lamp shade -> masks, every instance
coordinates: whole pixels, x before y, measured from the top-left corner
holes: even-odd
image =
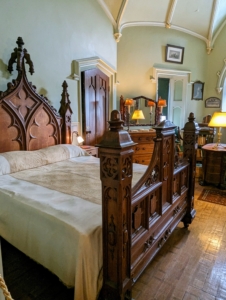
[[[226,127],[226,112],[214,112],[214,113],[209,123],[208,124],[209,127]]]
[[[83,143],[84,141],[84,140],[81,136],[77,136],[77,140],[79,144]]]
[[[141,119],[145,119],[144,115],[142,110],[135,110],[132,116],[132,119],[138,120]]]
[[[155,106],[155,102],[149,100],[147,103],[147,106],[150,107],[154,107]]]
[[[128,106],[132,106],[134,102],[134,100],[132,99],[126,99],[125,102],[125,104],[123,105]]]
[[[161,97],[158,101],[158,105],[157,103],[158,107],[166,107],[167,106],[166,101],[165,99],[161,99]]]

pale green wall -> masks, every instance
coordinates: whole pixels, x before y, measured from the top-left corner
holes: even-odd
[[[192,36],[181,32],[165,28],[151,27],[131,27],[123,30],[121,39],[118,45],[118,50],[117,79],[120,83],[117,87],[117,97],[118,102],[122,94],[124,98],[131,97],[135,97],[141,95],[155,99],[156,95],[155,91],[157,87],[150,80],[150,75],[152,75],[152,70],[153,66],[164,68],[191,71],[191,81],[199,80],[206,83],[208,74],[207,69],[207,64],[208,56],[206,50],[206,45],[203,41]],[[185,47],[184,56],[184,61],[182,65],[173,63],[165,62],[165,45],[168,44]],[[195,113],[196,121],[200,122],[202,120],[204,107],[204,100],[202,101],[191,100],[191,95],[192,85],[189,85],[188,105],[189,109],[187,116],[191,111]],[[204,88],[204,98],[205,96],[205,86]]]
[[[7,82],[15,77],[16,73],[11,77],[7,71],[7,66],[10,55],[14,48],[17,47],[16,42],[17,38],[21,36],[25,42],[24,46],[28,51],[34,64],[35,73],[32,77],[28,72],[28,78],[37,87],[37,91],[47,97],[58,110],[62,91],[62,83],[65,79],[69,86],[68,90],[72,104],[72,108],[74,112],[72,120],[78,121],[77,110],[78,82],[69,77],[74,71],[72,65],[72,61],[78,59],[98,56],[110,66],[116,69],[117,57],[117,45],[114,39],[112,25],[100,6],[96,1],[90,0],[57,0],[53,1],[49,0],[8,0],[6,1],[1,1],[0,16],[0,30],[1,34],[0,55],[0,90],[5,90]]]

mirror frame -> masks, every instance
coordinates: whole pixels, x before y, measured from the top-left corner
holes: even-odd
[[[137,124],[136,125],[136,121],[129,122],[129,126],[153,126],[157,124],[156,120],[158,113],[158,111],[157,102],[149,97],[143,96],[136,96],[138,97],[129,98],[136,101],[135,105],[135,109],[138,109],[138,102],[140,99],[144,99],[145,101],[145,107],[148,107],[147,103],[149,102],[147,101],[152,101],[155,105],[154,111],[155,113],[155,119],[153,123]],[[125,101],[122,95],[121,94],[120,101],[120,107],[121,117],[124,122],[124,126],[128,126],[128,108],[129,107],[125,106]]]

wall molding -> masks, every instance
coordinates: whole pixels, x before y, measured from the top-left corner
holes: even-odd
[[[151,81],[153,83],[157,83],[157,78],[165,75],[172,76],[187,76],[188,80],[188,84],[191,84],[191,71],[183,70],[167,69],[163,68],[153,67],[153,75]]]

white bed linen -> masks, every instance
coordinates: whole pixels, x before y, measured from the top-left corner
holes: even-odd
[[[97,188],[94,196],[93,193],[94,202],[92,202],[92,194],[88,189],[87,197],[83,190],[80,198],[72,193],[77,193],[73,188],[72,191],[65,192],[53,190],[51,187],[41,186],[31,182],[13,177],[14,176],[22,176],[24,172],[33,172],[38,171],[38,176],[41,181],[43,175],[45,179],[49,171],[55,168],[57,173],[62,167],[62,163],[58,162],[54,164],[36,168],[31,170],[18,172],[13,174],[0,176],[0,235],[20,250],[47,268],[59,277],[66,285],[75,287],[75,300],[95,300],[102,285],[102,234],[101,195],[101,189],[99,169],[99,159],[89,156],[83,156],[69,159],[70,170],[63,169],[65,178],[68,178],[68,173],[72,172],[75,176],[80,176],[80,180],[72,179],[79,182],[80,189],[85,186],[89,189],[89,184],[94,184]],[[146,167],[138,165],[134,165],[135,176],[136,180],[140,177]],[[80,175],[76,174],[76,166],[82,162],[83,166],[83,171]],[[72,187],[75,186],[77,182],[71,182]],[[35,174],[30,176],[31,181]],[[99,202],[95,200],[99,198]]]

